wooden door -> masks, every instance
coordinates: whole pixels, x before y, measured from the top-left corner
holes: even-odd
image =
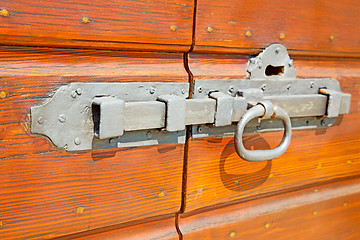
[[[243,1],[188,0],[132,1],[125,0],[99,1],[17,1],[3,0],[0,4],[0,191],[0,239],[274,239],[360,239],[359,198],[360,154],[360,128],[357,123],[360,118],[360,63],[359,2],[351,0],[340,1]],[[350,113],[339,118],[334,126],[321,130],[294,131],[290,147],[281,157],[265,162],[253,163],[242,160],[235,152],[233,137],[193,138],[190,126],[186,143],[73,152],[57,148],[47,137],[30,133],[30,108],[48,101],[59,87],[74,82],[188,82],[192,93],[194,81],[205,79],[223,80],[245,78],[247,60],[272,43],[279,43],[288,48],[299,78],[313,78],[330,77],[339,80],[343,92],[352,94]],[[245,135],[246,146],[262,149],[273,147],[280,143],[281,133]]]

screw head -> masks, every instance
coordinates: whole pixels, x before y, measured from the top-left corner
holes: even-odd
[[[44,119],[41,117],[39,117],[37,121],[38,121],[39,124],[43,124],[44,123]]]
[[[321,125],[324,126],[325,126],[326,123],[324,119],[323,118],[320,122]]]
[[[75,90],[71,92],[71,96],[72,98],[76,98],[77,94]]]
[[[81,142],[80,138],[76,137],[74,140],[75,145],[80,145],[81,143]]]
[[[198,134],[199,133],[202,133],[202,127],[200,125],[197,129]]]
[[[264,91],[266,90],[266,85],[265,84],[261,86],[261,90]]]
[[[182,94],[185,94],[186,93],[185,89],[183,89],[181,90]]]
[[[234,93],[235,90],[233,86],[231,86],[228,91],[231,93]]]
[[[9,12],[5,9],[1,9],[0,12],[0,16],[7,17],[9,16]]]
[[[84,92],[83,91],[81,88],[77,88],[79,89],[76,89],[76,93],[79,95],[80,95]]]
[[[150,131],[149,130],[146,134],[146,138],[149,139],[152,137],[152,132]]]
[[[314,86],[314,82],[311,82],[310,84],[310,88],[313,88]]]
[[[278,47],[275,48],[275,53],[278,54],[280,52],[280,48]]]
[[[61,116],[60,114],[58,118],[59,122],[64,123],[66,120],[66,116],[63,114],[61,114]]]
[[[292,67],[293,65],[293,60],[290,60],[288,64],[289,67]]]
[[[202,93],[202,88],[201,87],[197,87],[199,88],[197,89],[199,93]]]
[[[290,84],[288,85],[287,86],[287,90],[290,90],[291,86]]]
[[[149,94],[154,94],[156,90],[156,88],[155,87],[151,87],[149,91],[151,93]]]
[[[109,144],[112,146],[115,146],[117,141],[116,138],[112,138],[109,140]]]

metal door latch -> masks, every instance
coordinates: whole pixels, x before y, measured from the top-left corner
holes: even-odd
[[[188,99],[189,83],[145,83],[141,82],[123,83],[73,83],[59,88],[51,99],[43,104],[31,108],[31,131],[49,137],[54,144],[69,151],[175,143],[185,143],[185,126],[191,126],[193,139],[211,136],[234,136],[238,153],[243,158],[250,161],[262,161],[277,157],[285,151],[290,142],[292,129],[314,128],[331,126],[339,115],[349,113],[351,95],[342,93],[338,81],[334,79],[324,78],[296,79],[296,71],[285,47],[279,44],[275,44],[268,47],[256,57],[249,60],[247,68],[248,78],[242,79],[217,79],[195,80],[192,97]],[[276,149],[255,151],[246,150],[242,143],[242,133],[275,131],[285,129],[283,140]]]

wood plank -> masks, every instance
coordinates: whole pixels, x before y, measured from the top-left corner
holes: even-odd
[[[181,54],[164,54],[154,53],[150,54],[125,52],[125,53],[110,51],[49,49],[36,48],[0,47],[0,91],[4,96],[0,101],[0,128],[2,132],[0,139],[0,158],[9,157],[21,154],[34,154],[54,149],[47,139],[38,135],[30,134],[29,127],[29,111],[31,107],[49,99],[60,86],[72,82],[109,82],[152,81],[156,82],[173,81],[188,81],[188,76],[183,66]]]
[[[73,50],[32,48],[0,47],[0,67],[2,75],[0,79],[0,128],[1,132],[0,149],[0,195],[0,239],[46,239],[158,216],[174,214],[180,209],[181,200],[182,173],[184,145],[163,145],[147,147],[71,152],[57,149],[46,137],[29,133],[29,108],[47,100],[61,85],[75,82],[176,81],[188,81],[188,76],[183,67],[182,54],[164,54],[124,53],[109,51]]]
[[[349,59],[313,59],[299,58],[293,60],[300,78],[311,77],[330,77],[339,79],[343,92],[352,94],[352,98],[350,114],[344,115],[341,122],[325,130],[294,131],[290,145],[285,154],[278,158],[267,162],[248,162],[241,159],[235,151],[233,138],[228,137],[224,138],[191,139],[188,147],[185,213],[200,209],[229,202],[257,198],[266,195],[271,195],[342,178],[360,175],[360,127],[357,123],[360,116],[360,61]],[[195,55],[190,61],[190,67],[194,75],[194,79],[216,78],[221,79],[240,77],[244,77],[246,60],[235,56],[222,56],[216,59],[214,55],[205,56]],[[247,135],[244,140],[247,148],[253,147],[259,149],[274,147],[279,143],[282,137],[282,132]],[[221,73],[217,69],[224,69]]]
[[[150,1],[134,0],[111,0],[106,2],[99,0],[92,1],[84,0],[73,2],[64,0],[54,1],[45,1],[33,0],[21,1],[3,0],[0,4],[0,9],[7,12],[0,16],[0,44],[8,45],[66,47],[85,48],[136,50],[180,51],[184,52],[189,49],[191,44],[194,3],[190,0],[183,0],[179,1],[171,0]]]
[[[360,238],[360,181],[357,179],[304,190],[251,201],[189,216],[181,216],[179,219],[179,226],[184,240],[219,239],[301,239],[312,239],[317,240],[324,239],[356,239]]]
[[[306,55],[347,56],[360,56],[360,32],[356,30],[360,24],[360,5],[359,1],[353,0],[338,1],[334,0],[329,1],[323,0],[317,1],[305,0],[286,2],[279,0],[236,1],[198,0],[196,17],[195,52],[239,53],[248,54],[257,53],[260,48],[264,48],[274,42],[281,43],[291,50],[292,54]]]
[[[157,221],[153,221],[148,223],[139,224],[132,226],[104,232],[96,233],[88,232],[92,234],[83,233],[87,235],[81,237],[77,237],[77,235],[59,238],[58,240],[65,240],[69,239],[82,240],[95,240],[99,239],[106,240],[149,240],[153,239],[166,240],[178,240],[179,238],[175,225],[175,217],[171,218]]]

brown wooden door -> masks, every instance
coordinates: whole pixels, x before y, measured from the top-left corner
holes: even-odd
[[[297,1],[285,3],[281,1],[242,1],[189,0],[134,1],[122,0],[106,1],[5,1],[0,2],[0,184],[0,239],[7,239],[244,239],[360,239],[359,216],[360,128],[357,123],[360,118],[359,98],[360,62],[359,3],[355,1]],[[194,139],[189,128],[186,143],[125,148],[70,152],[58,148],[46,137],[30,133],[30,108],[48,100],[60,86],[75,82],[189,82],[192,93],[194,80],[245,78],[247,60],[272,43],[280,43],[287,47],[296,67],[298,78],[327,77],[338,79],[343,92],[352,94],[350,113],[339,118],[335,125],[324,130],[310,130],[294,131],[290,147],[284,155],[271,161],[255,163],[244,161],[235,153],[233,137],[214,137]],[[247,135],[244,139],[248,147],[267,148],[276,146],[280,141],[281,133]]]

